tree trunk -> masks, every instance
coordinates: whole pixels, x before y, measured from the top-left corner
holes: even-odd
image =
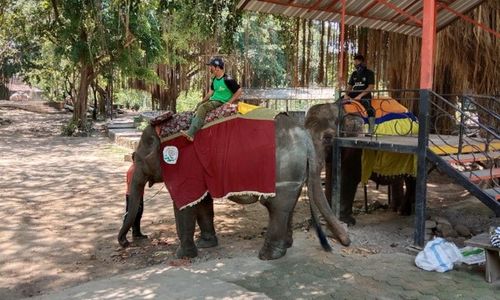
[[[80,68],[80,82],[77,97],[77,101],[74,108],[73,115],[73,120],[76,124],[79,129],[85,129],[87,121],[86,117],[87,109],[88,90],[90,83],[93,70],[91,65],[82,62]]]
[[[308,22],[304,19],[302,22],[302,50],[301,69],[301,73],[300,86],[303,87],[305,86],[306,70],[306,22]]]
[[[328,82],[330,67],[330,63],[332,58],[329,51],[331,42],[332,41],[331,36],[331,24],[332,23],[328,22],[327,37],[326,49],[325,54],[325,74],[324,83],[327,87],[329,82]]]
[[[324,59],[325,55],[324,46],[325,24],[325,22],[322,22],[321,25],[320,41],[319,58],[318,70],[317,83],[321,85],[323,85],[324,81]]]
[[[293,53],[292,70],[293,70],[292,81],[292,86],[296,88],[299,84],[299,53],[300,49],[299,46],[300,24],[300,20],[301,19],[297,18],[295,24]]]
[[[310,71],[311,53],[312,44],[313,38],[312,29],[313,23],[312,25],[312,20],[308,20],[308,35],[307,46],[307,50],[306,59],[307,57],[306,64],[306,75],[305,86],[309,86],[310,82],[311,70]]]
[[[162,64],[157,66],[157,75],[165,82],[164,86],[157,85],[153,86],[152,91],[152,96],[155,101],[158,105],[160,110],[169,110],[175,113],[176,111],[176,100],[179,95],[181,90],[179,78],[183,77],[181,65],[178,63],[174,66],[169,66]]]

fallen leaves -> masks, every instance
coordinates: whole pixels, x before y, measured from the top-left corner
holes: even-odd
[[[353,254],[365,256],[376,254],[379,252],[377,249],[371,249],[360,247],[349,247],[347,248],[343,248],[342,250],[342,254],[345,255],[353,255]]]

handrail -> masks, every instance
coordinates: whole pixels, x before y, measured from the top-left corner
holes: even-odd
[[[492,135],[496,137],[494,138],[500,139],[500,135],[489,128],[485,126],[478,121],[468,116],[467,115],[463,110],[456,107],[456,106],[440,95],[434,92],[435,91],[430,91],[430,93],[442,101],[450,106],[455,108],[455,110],[462,114],[467,118],[471,120],[484,130],[485,130]],[[438,104],[432,103],[441,110],[443,110],[442,108],[437,105]],[[449,114],[447,111],[443,111],[445,112]]]

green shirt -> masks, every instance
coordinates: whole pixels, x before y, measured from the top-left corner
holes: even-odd
[[[211,88],[213,90],[213,94],[210,98],[210,100],[218,101],[223,103],[227,103],[232,97],[236,91],[240,88],[236,81],[227,75],[225,74],[220,78],[213,78]]]

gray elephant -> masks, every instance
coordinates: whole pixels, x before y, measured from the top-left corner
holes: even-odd
[[[334,138],[336,135],[338,120],[338,103],[327,103],[312,106],[308,111],[305,118],[305,126],[310,133],[312,137],[319,163],[319,170],[326,166],[326,181],[330,182],[331,178],[332,162],[332,149]],[[343,148],[341,154],[341,185],[340,220],[350,225],[354,225],[356,221],[352,215],[352,206],[357,188],[361,180],[361,163],[362,149]],[[378,184],[390,186],[391,192],[391,208],[403,215],[410,215],[415,197],[415,188],[416,182],[415,177],[409,176],[395,176],[387,177],[373,172],[369,178]],[[363,119],[359,116],[350,114],[343,117],[342,124],[343,132],[342,136],[356,136],[362,133],[363,125]],[[327,184],[326,195],[327,199],[331,199],[331,189],[329,184]]]
[[[350,240],[346,231],[334,216],[322,191],[315,152],[310,135],[306,130],[295,123],[290,117],[281,114],[276,116],[275,123],[276,158],[276,196],[264,199],[252,196],[241,197],[237,196],[229,197],[232,201],[243,204],[254,203],[258,201],[267,208],[269,215],[269,221],[264,244],[259,253],[259,258],[264,260],[280,258],[286,254],[287,248],[291,247],[293,242],[292,233],[292,214],[304,184],[307,180],[308,195],[314,207],[313,211],[317,208],[321,212],[334,236],[344,245],[350,245]],[[140,204],[140,196],[147,182],[151,185],[163,181],[160,165],[160,140],[153,127],[149,126],[143,132],[136,153],[136,168],[132,178],[129,207],[129,212],[124,220],[118,236],[119,245],[125,247],[129,244],[126,235],[133,224]],[[177,233],[180,243],[176,253],[176,257],[197,257],[197,247],[210,247],[218,245],[213,221],[214,214],[213,202],[210,196],[206,198],[197,204],[180,210],[174,206]],[[200,227],[201,235],[200,239],[195,243],[194,236],[196,221]],[[324,248],[328,250],[329,246],[320,228],[318,234]]]

